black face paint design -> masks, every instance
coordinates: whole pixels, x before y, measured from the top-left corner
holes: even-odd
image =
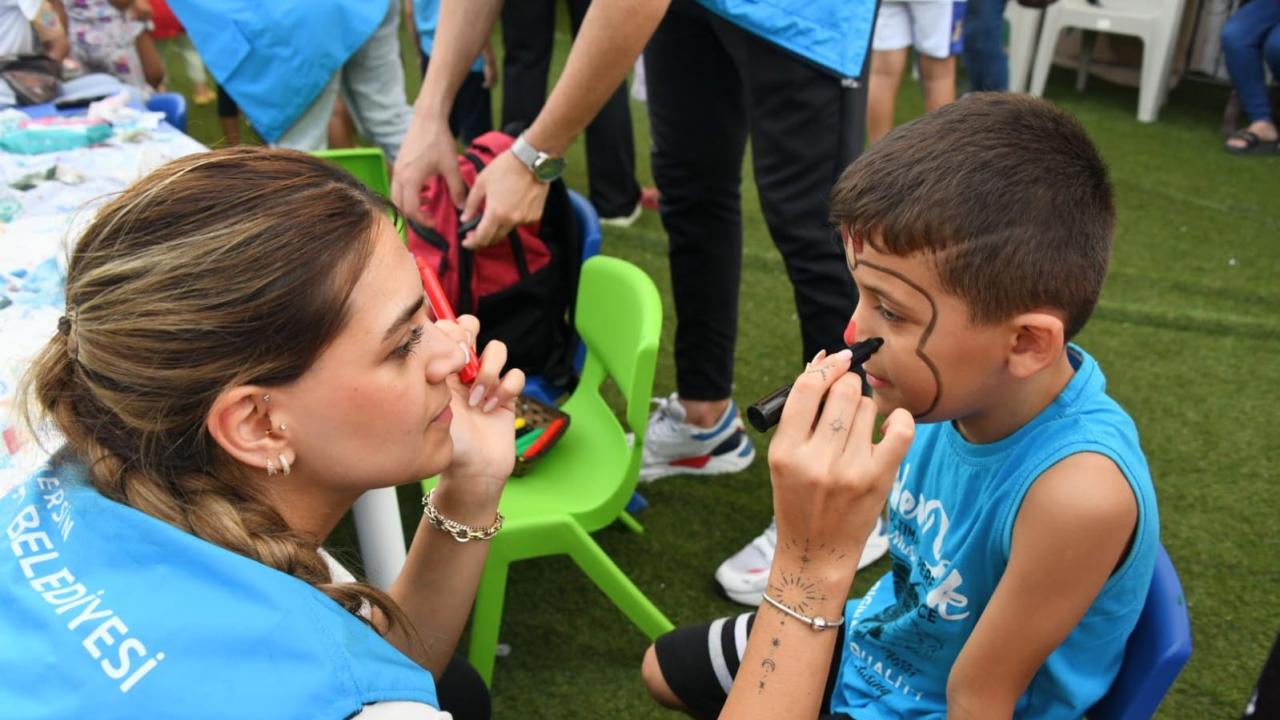
[[[935,380],[935,396],[931,404],[922,412],[913,414],[914,418],[918,420],[929,415],[937,406],[942,394],[942,381],[940,373],[936,365],[924,352],[924,347],[935,328],[938,317],[937,307],[935,301],[924,288],[900,273],[859,258],[854,254],[850,270],[864,266],[870,269],[886,274],[899,280],[917,292],[929,302],[931,310],[931,316],[915,348],[915,353],[930,370]],[[846,253],[847,258],[851,254]]]

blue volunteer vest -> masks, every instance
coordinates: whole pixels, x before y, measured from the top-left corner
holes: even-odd
[[[374,32],[388,12],[387,0],[168,0],[170,5],[220,86],[225,87],[264,139],[275,143],[307,109],[338,70]]]
[[[413,6],[415,23],[421,52],[426,55],[431,55],[439,19],[440,0],[415,0]],[[483,55],[475,59],[469,71],[475,73],[484,72],[484,60]]]
[[[877,0],[697,0],[705,7],[729,21],[845,78],[861,77],[869,49],[876,16]]]
[[[141,512],[105,498],[85,482],[82,466],[54,462],[0,496],[0,520],[4,535],[0,555],[0,715],[28,720],[44,718],[345,718],[378,701],[412,701],[438,706],[431,675],[402,654],[364,623],[305,582],[207,542]]]
[[[1115,462],[1131,485],[1138,504],[1138,522],[1130,554],[1106,584],[1078,626],[1048,658],[1016,705],[1015,717],[1041,720],[1078,719],[1107,692],[1119,669],[1127,641],[1145,601],[1158,545],[1158,513],[1151,479],[1132,419],[1105,393],[1105,379],[1097,363],[1080,348],[1070,344],[1068,353],[1076,372],[1057,399],[1029,423],[1002,441],[981,445],[969,444],[949,422],[921,425],[891,491],[888,506],[893,568],[860,599],[846,605],[847,636],[831,709],[865,720],[896,718],[946,718],[946,683],[953,664],[992,596],[1008,562],[1014,523],[1024,497],[1037,477],[1064,457],[1081,452],[1100,453]]]

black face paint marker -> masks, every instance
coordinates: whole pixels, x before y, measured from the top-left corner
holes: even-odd
[[[752,427],[759,432],[765,432],[779,422],[785,404],[793,385],[789,384],[776,390],[749,406],[747,410],[747,418]],[[883,339],[877,337],[853,343],[856,331],[856,326],[852,318],[844,334],[844,339],[852,352],[851,369],[864,378],[863,388],[864,394],[868,394],[868,389],[861,365],[883,345]]]

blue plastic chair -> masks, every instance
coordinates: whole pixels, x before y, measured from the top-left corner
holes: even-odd
[[[164,113],[166,122],[178,130],[185,133],[187,129],[187,115],[186,100],[181,94],[173,93],[158,93],[151,96],[146,102],[146,108],[151,111]]]
[[[597,212],[587,199],[573,190],[569,190],[570,205],[582,240],[581,255],[581,262],[585,263],[590,258],[600,253],[602,235]],[[527,378],[523,393],[549,405],[555,405],[558,399],[566,392],[565,388],[554,386],[544,376],[532,375]],[[586,347],[580,339],[574,358],[574,373],[580,375],[586,353]]]
[[[1175,568],[1164,547],[1159,546],[1152,581],[1142,612],[1127,644],[1121,669],[1110,690],[1088,713],[1090,720],[1146,720],[1152,717],[1170,687],[1190,658],[1192,647],[1190,621],[1183,590]]]

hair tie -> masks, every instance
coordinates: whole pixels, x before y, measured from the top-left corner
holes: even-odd
[[[68,354],[74,359],[78,359],[78,344],[75,331],[76,313],[74,306],[69,306],[65,315],[59,317],[57,325],[58,331],[66,340]]]

